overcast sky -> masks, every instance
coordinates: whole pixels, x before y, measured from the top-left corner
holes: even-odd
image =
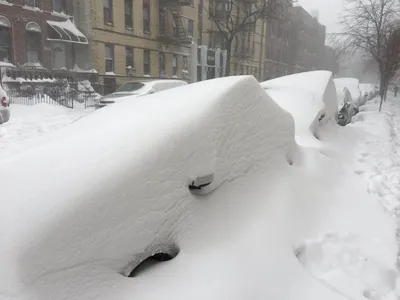
[[[302,6],[310,13],[314,10],[318,10],[319,14],[319,20],[323,25],[327,26],[327,31],[331,33],[334,32],[338,32],[340,29],[338,22],[340,14],[343,10],[345,4],[345,0],[299,0],[299,4]]]

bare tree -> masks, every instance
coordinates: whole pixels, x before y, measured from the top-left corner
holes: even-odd
[[[260,21],[269,18],[278,18],[281,11],[278,7],[291,0],[211,0],[208,8],[204,7],[204,9],[212,21],[216,26],[216,31],[223,39],[227,51],[226,74],[230,76],[230,67],[232,52],[232,45],[236,36],[244,35],[245,33],[250,34],[255,31],[256,26],[259,25]]]
[[[343,27],[343,32],[336,35],[337,47],[347,52],[352,51],[361,50],[363,54],[375,62],[379,72],[381,101],[380,111],[388,89],[388,84],[400,66],[398,65],[399,54],[393,52],[397,45],[399,22],[400,4],[399,0],[348,0],[348,8],[342,17],[341,23]]]

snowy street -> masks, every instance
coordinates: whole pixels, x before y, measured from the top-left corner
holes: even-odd
[[[184,86],[136,99],[131,99],[94,111],[41,104],[34,106],[11,105],[11,120],[0,127],[0,177],[3,209],[0,213],[0,235],[5,240],[0,249],[0,263],[3,268],[0,284],[0,299],[42,300],[131,299],[196,299],[265,300],[267,294],[270,299],[302,300],[319,299],[394,300],[399,296],[397,262],[399,246],[396,240],[399,182],[397,150],[399,143],[400,105],[397,99],[389,98],[382,113],[378,112],[378,98],[365,102],[351,124],[344,126],[337,125],[338,102],[332,72],[315,71],[271,80],[261,84],[251,76],[227,77]],[[303,86],[302,81],[316,82],[314,87]],[[157,264],[146,261],[161,255]]]
[[[348,172],[353,172],[361,177],[365,183],[365,188],[396,222],[400,225],[400,158],[398,154],[400,143],[400,98],[394,98],[391,94],[384,106],[383,113],[378,113],[379,97],[375,98],[364,105],[352,124],[347,129],[351,129],[356,136],[354,152],[347,153],[348,159],[344,159]],[[300,246],[304,252],[298,259],[307,267],[314,276],[338,292],[346,296],[357,297],[357,285],[361,288],[369,287],[362,292],[367,299],[382,299],[382,294],[386,294],[395,287],[398,276],[394,270],[391,271],[367,253],[371,250],[371,244],[362,246],[364,242],[359,237],[355,237],[350,234],[339,235],[331,234],[317,240],[309,241],[304,245]],[[386,299],[397,299],[399,291],[397,286],[397,291]],[[377,243],[375,250],[386,246]],[[400,250],[400,236],[397,237]],[[399,267],[399,260],[396,265]]]
[[[92,111],[78,108],[73,110],[61,106],[57,106],[49,104],[39,104],[34,106],[30,106],[14,104],[11,108],[11,117],[10,121],[0,126],[0,151],[10,147],[17,147],[24,142],[28,142],[42,135],[54,131],[67,125]]]

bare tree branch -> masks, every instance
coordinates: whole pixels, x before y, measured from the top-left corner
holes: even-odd
[[[375,61],[380,75],[381,99],[381,105],[386,96],[388,84],[400,67],[400,40],[400,19],[399,15],[400,11],[400,2],[397,0],[348,0],[348,7],[342,17],[341,24],[344,30],[342,33],[335,34],[334,38],[335,42],[335,49],[339,49],[338,53],[347,53],[357,51],[361,51],[368,58]]]
[[[227,51],[226,74],[230,76],[230,66],[232,51],[232,45],[236,36],[242,37],[242,43],[246,42],[243,37],[247,34],[254,34],[256,26],[263,26],[264,20],[269,19],[280,19],[288,17],[283,14],[285,7],[289,6],[293,1],[287,0],[211,0],[208,8],[203,7],[206,13],[215,25],[218,33],[225,38],[226,49]],[[249,44],[247,48],[251,47]]]

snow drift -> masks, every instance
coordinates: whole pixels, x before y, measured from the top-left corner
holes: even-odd
[[[294,126],[292,117],[277,105],[251,76],[216,79],[166,91],[96,111],[65,128],[37,139],[36,147],[0,159],[0,177],[3,207],[0,218],[0,265],[0,297],[7,299],[53,300],[124,299],[221,299],[240,300],[244,299],[337,300],[346,298],[310,275],[294,255],[293,247],[309,239],[315,239],[330,232],[339,233],[348,232],[367,241],[377,238],[391,244],[394,226],[381,209],[369,196],[356,176],[343,171],[341,165],[316,148],[298,147],[294,141]],[[142,270],[134,279],[125,277],[141,260],[156,253],[176,251],[174,259]],[[207,195],[195,195],[187,188],[192,179],[213,174]],[[396,248],[386,247],[383,252],[384,262],[389,265],[395,260]]]
[[[303,73],[295,74],[275,79],[261,83],[261,85],[280,107],[291,113],[295,121],[296,129],[296,139],[298,143],[303,144],[303,139],[312,140],[314,136],[318,136],[318,131],[326,124],[333,120],[337,113],[337,105],[336,90],[333,81],[331,72],[327,71],[313,71]]]

